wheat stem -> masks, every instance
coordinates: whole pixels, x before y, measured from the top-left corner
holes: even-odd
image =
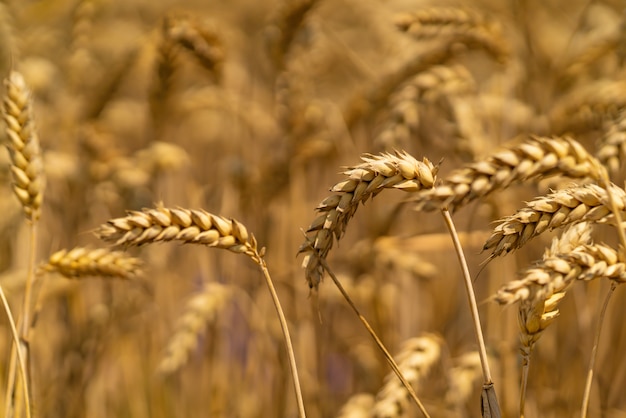
[[[288,327],[280,302],[264,259],[255,249],[255,254],[252,258],[259,266],[264,276],[275,307],[278,315],[285,342],[286,349],[288,354],[289,362],[293,380],[294,389],[296,394],[296,398],[298,406],[299,416],[303,418],[306,417],[304,406],[303,399],[294,352]]]
[[[430,416],[410,384],[401,372],[397,364],[376,333],[365,318],[360,312],[334,273],[329,266],[324,258],[320,258],[319,261],[324,270],[328,273],[335,284],[353,310],[360,320],[379,348],[383,353],[390,366],[422,413],[426,418],[430,418]]]
[[[19,363],[19,371],[22,377],[24,394],[26,401],[26,414],[27,418],[31,418],[31,413],[29,397],[29,387],[27,381],[26,365],[20,349],[15,350]],[[0,298],[9,322],[13,340],[14,340],[14,347],[19,347],[20,341],[19,336],[12,313],[4,292],[2,287],[0,284]],[[11,403],[7,402],[6,404],[8,409]],[[9,416],[9,411],[6,411],[5,416]]]
[[[581,410],[581,418],[586,418],[588,410],[591,387],[593,379],[595,364],[597,357],[597,350],[600,340],[602,326],[610,299],[617,286],[616,282],[612,280],[611,286],[603,302],[600,314],[598,320],[598,324],[594,340],[587,376]]]
[[[475,333],[479,347],[479,351],[484,379],[483,386],[482,402],[483,413],[487,412],[486,416],[499,417],[500,413],[496,395],[493,389],[493,383],[491,373],[489,367],[485,344],[476,300],[473,288],[472,281],[462,247],[453,221],[449,211],[445,208],[441,210],[443,217],[451,235],[460,265],[462,269],[471,313],[474,324]]]

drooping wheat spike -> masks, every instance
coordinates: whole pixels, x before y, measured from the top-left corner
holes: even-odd
[[[161,373],[168,374],[175,372],[186,364],[192,351],[197,348],[199,339],[209,323],[215,321],[220,313],[228,303],[232,295],[232,290],[229,286],[214,282],[205,284],[200,292],[196,293],[188,302],[182,316],[178,319],[175,331],[169,342],[164,356],[159,364],[158,369]]]
[[[12,173],[13,191],[22,205],[26,218],[35,223],[39,219],[45,184],[39,139],[36,131],[32,109],[32,103],[31,94],[21,74],[13,71],[4,82],[6,89],[3,105],[3,113],[8,141],[6,145],[10,155],[11,163],[10,169]]]
[[[285,67],[288,56],[298,32],[303,26],[307,17],[318,2],[318,0],[283,0],[280,5],[266,31],[267,40],[270,57],[277,71],[281,72]]]
[[[598,145],[596,156],[600,162],[608,168],[610,173],[614,175],[618,172],[623,160],[626,156],[626,110],[622,110],[619,116],[614,120],[610,122],[609,127]]]
[[[502,305],[508,305],[516,302],[528,300],[546,300],[552,295],[567,289],[576,280],[589,281],[601,278],[605,278],[620,283],[626,282],[626,265],[620,258],[616,250],[606,245],[600,244],[582,244],[568,253],[555,255],[541,261],[539,265],[525,271],[520,279],[509,282],[497,292],[494,299]]]
[[[319,258],[326,258],[335,240],[339,240],[344,233],[350,219],[355,213],[360,203],[364,202],[380,193],[383,189],[390,188],[412,192],[433,186],[438,168],[425,158],[419,161],[405,152],[396,152],[396,154],[365,155],[362,157],[363,163],[349,168],[344,172],[348,179],[336,184],[330,190],[335,193],[323,200],[316,209],[320,214],[312,223],[307,230],[306,242],[301,246],[299,252],[305,253],[303,265],[309,287],[317,289],[323,274]]]
[[[405,146],[414,141],[417,135],[420,122],[419,109],[419,103],[433,104],[448,96],[453,96],[461,94],[475,92],[476,88],[476,83],[467,68],[461,65],[452,65],[448,66],[438,65],[417,75],[398,88],[389,98],[389,110],[385,124],[375,141],[389,149],[400,146]]]
[[[420,383],[428,374],[431,368],[439,361],[441,354],[441,343],[438,337],[430,335],[409,339],[403,345],[400,352],[397,357],[397,362],[400,370],[407,380],[415,388],[419,388]],[[395,376],[390,373],[385,380],[385,384],[376,396],[376,402],[373,408],[373,416],[377,418],[391,418],[404,416],[408,408],[409,402],[408,392],[401,384]]]
[[[350,397],[341,409],[336,418],[372,418],[372,411],[375,401],[374,395],[367,393],[359,393]]]
[[[619,37],[617,33],[610,33],[609,35],[594,41],[572,56],[567,58],[564,63],[560,65],[558,81],[560,85],[564,88],[568,87],[583,75],[597,62],[609,54],[615,51],[619,44]]]
[[[175,240],[187,243],[206,245],[212,247],[225,249],[237,253],[244,253],[254,259],[258,258],[257,243],[253,235],[249,234],[245,226],[238,221],[209,213],[203,210],[197,210],[166,208],[161,207],[140,211],[128,211],[127,216],[110,220],[105,224],[101,225],[96,234],[102,240],[123,246],[137,246],[151,243],[171,241]]]
[[[395,91],[405,82],[420,73],[425,71],[434,66],[444,64],[453,57],[459,54],[458,43],[463,41],[463,36],[444,37],[440,42],[408,59],[389,71],[365,89],[357,92],[348,102],[343,112],[345,123],[349,130],[353,130],[362,121],[367,120],[378,111],[385,109],[390,96]],[[471,43],[465,45],[471,49],[481,49],[483,45]]]
[[[177,241],[184,243],[205,245],[209,247],[225,249],[235,253],[244,254],[251,258],[259,267],[264,277],[277,312],[288,356],[298,408],[299,417],[306,416],[301,388],[295,360],[295,356],[287,323],[276,291],[264,258],[265,248],[258,249],[256,239],[253,234],[249,233],[244,225],[238,221],[209,213],[203,210],[178,209],[159,207],[140,211],[128,211],[126,217],[113,219],[100,226],[96,233],[99,238],[105,241],[124,246],[136,246],[158,242]]]
[[[603,79],[599,81],[587,83],[565,95],[555,104],[550,112],[549,117],[552,131],[557,133],[580,132],[601,127],[603,122],[615,118],[626,105],[626,81],[620,80],[616,81]]]
[[[575,178],[586,178],[599,179],[600,175],[592,157],[577,141],[568,137],[551,138],[530,136],[521,142],[515,142],[481,160],[466,164],[464,167],[453,171],[442,182],[432,189],[422,191],[415,194],[416,209],[428,211],[439,210],[446,207],[452,212],[478,198],[483,197],[494,191],[506,188],[515,183],[532,180],[542,179],[549,176],[560,175]]]
[[[589,184],[556,191],[528,202],[525,207],[519,210],[514,214],[502,219],[484,245],[483,250],[493,249],[490,258],[496,257],[522,247],[531,239],[543,232],[577,222],[586,221],[599,223],[604,222],[612,215],[607,192],[604,188],[594,184]],[[626,207],[626,191],[612,184],[610,189],[618,210],[623,211]]]
[[[508,60],[510,47],[506,42],[499,25],[495,22],[488,19],[479,12],[467,9],[448,7],[432,7],[397,16],[396,23],[398,29],[409,34],[418,39],[440,39],[451,38],[461,44],[478,45],[491,55],[495,60],[504,63]]]
[[[205,68],[214,82],[219,84],[222,78],[223,66],[225,55],[225,49],[221,37],[213,30],[209,29],[206,25],[190,16],[182,14],[172,15],[164,22],[165,27],[163,28],[165,38],[174,42],[181,46],[192,54],[201,66]]]
[[[94,249],[90,249],[82,247],[76,247],[70,250],[64,249],[51,255],[46,263],[41,267],[44,271],[57,273],[67,278],[76,279],[91,277],[99,277],[129,279],[136,277],[141,273],[142,262],[138,259],[130,256],[124,252],[114,251],[104,248]]]

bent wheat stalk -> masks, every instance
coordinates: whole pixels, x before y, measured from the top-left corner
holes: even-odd
[[[354,215],[360,204],[375,196],[387,188],[413,192],[434,186],[438,168],[425,158],[419,161],[405,152],[398,152],[394,154],[366,155],[362,156],[363,163],[349,168],[343,172],[349,178],[333,186],[330,190],[335,193],[321,202],[316,209],[320,214],[312,223],[307,230],[306,242],[300,247],[299,252],[306,254],[302,264],[305,269],[305,276],[310,288],[317,289],[323,275],[323,270],[320,260],[326,258],[333,245],[334,240],[339,240],[344,233],[349,221]]]
[[[209,247],[219,248],[246,255],[252,259],[261,269],[275,306],[282,329],[289,361],[297,404],[300,418],[306,416],[292,343],[286,320],[264,258],[265,249],[258,250],[256,239],[253,234],[248,233],[247,228],[237,220],[230,219],[209,213],[203,210],[176,209],[160,207],[141,211],[129,211],[126,217],[113,219],[104,224],[96,231],[96,235],[102,240],[122,246],[135,246],[176,240],[184,243],[205,245]]]

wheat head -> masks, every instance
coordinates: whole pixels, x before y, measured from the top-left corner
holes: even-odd
[[[397,357],[398,368],[414,388],[420,385],[421,380],[427,376],[431,368],[439,361],[441,354],[441,342],[440,338],[432,335],[424,335],[424,336],[408,339],[403,345]],[[409,402],[408,393],[406,389],[393,374],[389,374],[385,379],[386,383],[376,396],[376,402],[373,409],[373,416],[377,418],[390,418],[402,416],[408,408]]]
[[[58,251],[50,256],[46,264],[41,267],[44,271],[57,273],[67,278],[76,279],[90,277],[100,277],[130,279],[138,276],[141,272],[142,261],[138,259],[130,256],[123,252],[117,251],[113,251],[104,248],[92,249],[81,247],[76,247],[70,250],[65,249]]]
[[[307,229],[307,237],[299,252],[304,253],[303,266],[305,270],[306,278],[310,288],[317,288],[321,280],[323,273],[319,258],[326,258],[333,245],[334,240],[339,240],[344,233],[350,219],[355,213],[360,204],[375,196],[385,189],[394,189],[412,192],[432,187],[436,178],[437,167],[425,158],[419,161],[405,152],[397,152],[393,154],[367,155],[362,156],[363,163],[349,168],[344,172],[348,179],[336,184],[330,190],[335,193],[323,200],[316,208],[320,214]]]
[[[507,188],[512,184],[530,180],[535,180],[555,175],[560,175],[575,178],[585,178],[600,179],[600,174],[594,163],[594,158],[576,141],[568,137],[545,138],[532,136],[519,143],[513,143],[481,160],[467,164],[462,168],[455,170],[434,188],[420,192],[415,195],[416,209],[430,211],[446,208],[452,212],[478,198],[483,197],[496,190]]]
[[[484,245],[483,250],[492,249],[491,258],[510,252],[521,247],[531,239],[548,230],[583,221],[596,222],[603,222],[612,215],[607,192],[604,188],[594,184],[590,184],[561,190],[537,198],[527,203],[525,208],[520,209],[513,215],[502,219]],[[626,207],[626,191],[612,184],[610,189],[618,210],[623,211]]]
[[[31,94],[21,74],[13,71],[5,81],[6,92],[3,102],[3,113],[8,141],[6,145],[10,155],[13,191],[22,205],[26,218],[34,222],[39,219],[45,184],[42,159],[38,136],[35,127],[32,106]]]

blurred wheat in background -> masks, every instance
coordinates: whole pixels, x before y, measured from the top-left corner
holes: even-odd
[[[199,0],[0,0],[0,69],[2,105],[0,171],[0,294],[8,297],[0,316],[0,414],[13,417],[292,417],[304,415],[292,388],[298,380],[307,417],[424,417],[327,273],[329,269],[395,359],[395,364],[432,417],[480,418],[485,358],[489,362],[502,417],[626,417],[626,330],[622,283],[626,281],[625,192],[626,124],[626,4],[617,0],[498,1],[342,0],[203,1]],[[480,353],[453,243],[440,214],[453,215],[474,286],[487,351]],[[276,314],[278,297],[286,322]]]

